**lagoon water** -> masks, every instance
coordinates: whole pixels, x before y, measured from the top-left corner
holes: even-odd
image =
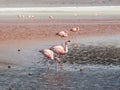
[[[89,66],[69,65],[65,65],[68,67],[63,70],[59,70],[51,69],[51,71],[47,72],[45,67],[39,67],[42,65],[34,65],[36,66],[25,68],[25,67],[17,69],[11,69],[1,72],[0,73],[0,89],[3,90],[8,90],[8,88],[12,88],[14,90],[57,90],[55,89],[60,90],[119,90],[120,88],[120,67],[118,66],[96,66],[92,65],[92,66],[87,65]],[[80,70],[81,68],[82,70],[82,71]]]

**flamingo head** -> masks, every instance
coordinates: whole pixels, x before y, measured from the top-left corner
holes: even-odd
[[[61,63],[61,59],[57,57],[56,57],[53,59],[59,63]]]
[[[41,50],[37,51],[41,53],[43,51]]]
[[[72,42],[69,40],[65,42],[65,45],[68,45],[68,43]]]
[[[69,39],[67,42],[71,42]]]
[[[69,30],[72,31],[72,29]]]
[[[80,29],[78,26],[77,28],[78,32]]]

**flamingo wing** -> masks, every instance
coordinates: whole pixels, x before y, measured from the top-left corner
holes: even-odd
[[[59,36],[65,37],[68,36],[66,32],[65,31],[61,31],[60,33],[59,31]]]
[[[52,49],[55,53],[60,54],[60,53],[64,53],[64,47],[60,45],[52,47]]]
[[[53,51],[49,50],[50,49],[45,49],[44,51],[43,49],[43,54],[47,57],[51,59],[53,59],[53,55],[54,55]]]

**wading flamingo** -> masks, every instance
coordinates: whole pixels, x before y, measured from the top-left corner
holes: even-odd
[[[51,60],[55,60],[56,62],[60,62],[60,58],[56,57],[54,57],[54,52],[52,50],[48,49],[44,49],[39,51],[41,53],[46,57],[47,57],[47,59]],[[50,66],[48,61],[47,64],[48,70],[50,70]]]
[[[74,32],[78,32],[80,30],[79,27],[75,27],[70,30],[70,31]]]
[[[69,40],[65,42],[65,47],[61,45],[55,45],[51,47],[50,46],[50,50],[51,50],[57,54],[60,55],[66,55],[64,54],[68,53],[68,43],[71,41]],[[60,68],[62,69],[63,67],[61,64]],[[60,61],[61,63],[61,60]]]
[[[68,35],[68,31],[67,30],[65,31],[61,31],[55,34],[57,35],[61,37],[61,38],[69,36]]]

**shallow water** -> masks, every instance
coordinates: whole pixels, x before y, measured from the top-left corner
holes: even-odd
[[[24,67],[20,69],[11,69],[7,70],[4,72],[0,72],[0,89],[3,90],[8,90],[8,88],[12,88],[15,90],[41,90],[62,90],[119,90],[120,88],[120,67],[118,66],[75,66],[68,65],[66,66],[68,67],[63,70],[59,70],[51,69],[48,73],[46,69],[47,68],[40,67],[40,65],[34,65],[36,66],[26,68]],[[72,71],[71,69],[72,67]],[[80,70],[81,68],[81,72]]]

